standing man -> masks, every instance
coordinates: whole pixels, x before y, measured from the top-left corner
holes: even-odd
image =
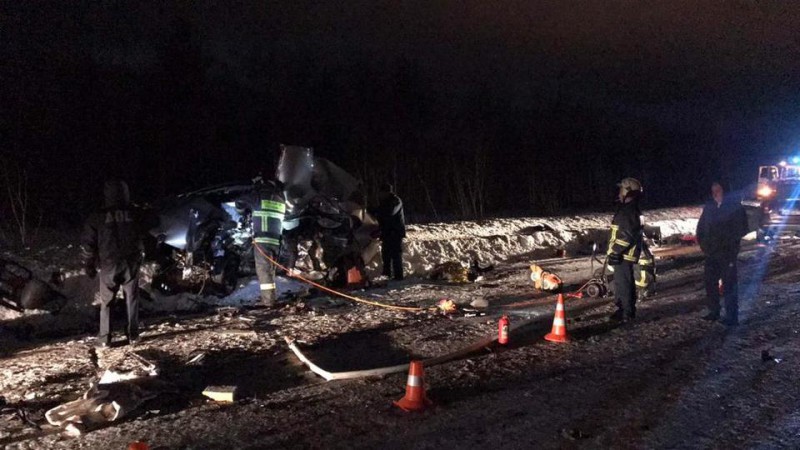
[[[381,249],[383,265],[383,275],[399,280],[403,280],[402,242],[406,235],[404,214],[402,201],[394,192],[393,186],[387,183],[381,186],[379,194],[379,205],[374,211],[379,224],[382,245]]]
[[[81,253],[83,265],[88,276],[94,279],[99,274],[97,298],[101,303],[100,318],[100,327],[96,345],[100,347],[108,347],[111,343],[111,303],[121,287],[126,301],[128,323],[126,333],[130,344],[136,344],[139,338],[139,329],[138,314],[139,303],[137,294],[139,269],[142,261],[143,246],[140,225],[131,208],[128,186],[123,180],[108,180],[104,186],[104,205],[101,210],[91,215],[87,220],[81,242]]]
[[[271,181],[265,182],[260,178],[255,181],[256,203],[253,208],[252,218],[254,242],[254,255],[256,271],[259,280],[261,304],[269,309],[276,305],[277,295],[275,279],[276,268],[274,264],[268,260],[267,256],[277,261],[280,251],[281,245],[282,225],[285,213],[285,203],[280,191],[275,182]]]
[[[617,184],[619,188],[618,200],[620,204],[612,220],[607,258],[608,265],[613,267],[615,303],[618,309],[609,317],[611,321],[632,322],[635,318],[636,288],[634,278],[633,267],[639,259],[642,246],[642,227],[639,201],[642,191],[641,183],[633,178],[625,178]]]
[[[721,321],[728,326],[738,325],[738,290],[737,259],[740,248],[740,240],[748,231],[746,212],[739,202],[729,196],[725,197],[725,189],[721,182],[714,182],[711,187],[712,198],[705,205],[698,223],[696,234],[699,245],[706,256],[705,265],[705,283],[708,312],[702,318],[706,320],[717,320],[720,316],[720,297],[719,282],[721,279],[724,290],[725,306],[725,318]]]

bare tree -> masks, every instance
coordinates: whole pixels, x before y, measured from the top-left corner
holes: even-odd
[[[2,173],[8,199],[9,207],[20,242],[22,246],[27,246],[30,242],[30,227],[31,205],[28,184],[29,179],[27,170],[15,164],[13,172],[8,161],[2,161]],[[38,222],[41,223],[41,214]]]
[[[448,165],[451,174],[448,185],[448,190],[463,219],[483,218],[485,210],[486,174],[486,162],[485,153],[481,148],[471,153],[459,155],[458,159],[451,154]]]

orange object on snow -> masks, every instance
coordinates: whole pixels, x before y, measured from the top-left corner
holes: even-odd
[[[559,293],[552,329],[553,330],[544,337],[546,341],[563,343],[569,341],[569,337],[567,333],[566,324],[564,301],[563,295]]]
[[[404,397],[393,403],[397,406],[405,411],[420,411],[432,403],[427,397],[424,388],[424,374],[422,362],[413,360],[410,364],[406,388],[406,393]]]
[[[358,268],[354,266],[348,270],[347,275],[347,286],[360,286],[363,282],[363,278],[361,272]]]
[[[450,299],[445,298],[440,300],[437,304],[438,308],[445,313],[453,313],[457,311],[457,305]]]
[[[561,279],[556,275],[550,272],[546,271],[541,267],[533,263],[530,267],[531,273],[530,277],[534,284],[534,287],[539,290],[551,292],[556,292],[561,290],[563,284]]]

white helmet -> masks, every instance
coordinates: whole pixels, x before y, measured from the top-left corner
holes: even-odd
[[[623,198],[627,197],[633,193],[640,193],[643,191],[641,183],[637,179],[628,177],[621,180],[617,185],[620,189],[620,194]]]

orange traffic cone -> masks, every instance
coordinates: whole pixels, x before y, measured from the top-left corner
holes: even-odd
[[[351,287],[358,286],[362,284],[363,278],[359,269],[354,266],[347,271],[347,285]]]
[[[412,361],[410,364],[405,396],[393,404],[406,411],[418,411],[422,410],[428,405],[432,403],[426,396],[424,386],[423,364],[419,361]]]
[[[554,319],[552,329],[553,330],[544,337],[547,341],[554,342],[569,342],[569,337],[566,328],[564,301],[563,295],[559,293]]]

